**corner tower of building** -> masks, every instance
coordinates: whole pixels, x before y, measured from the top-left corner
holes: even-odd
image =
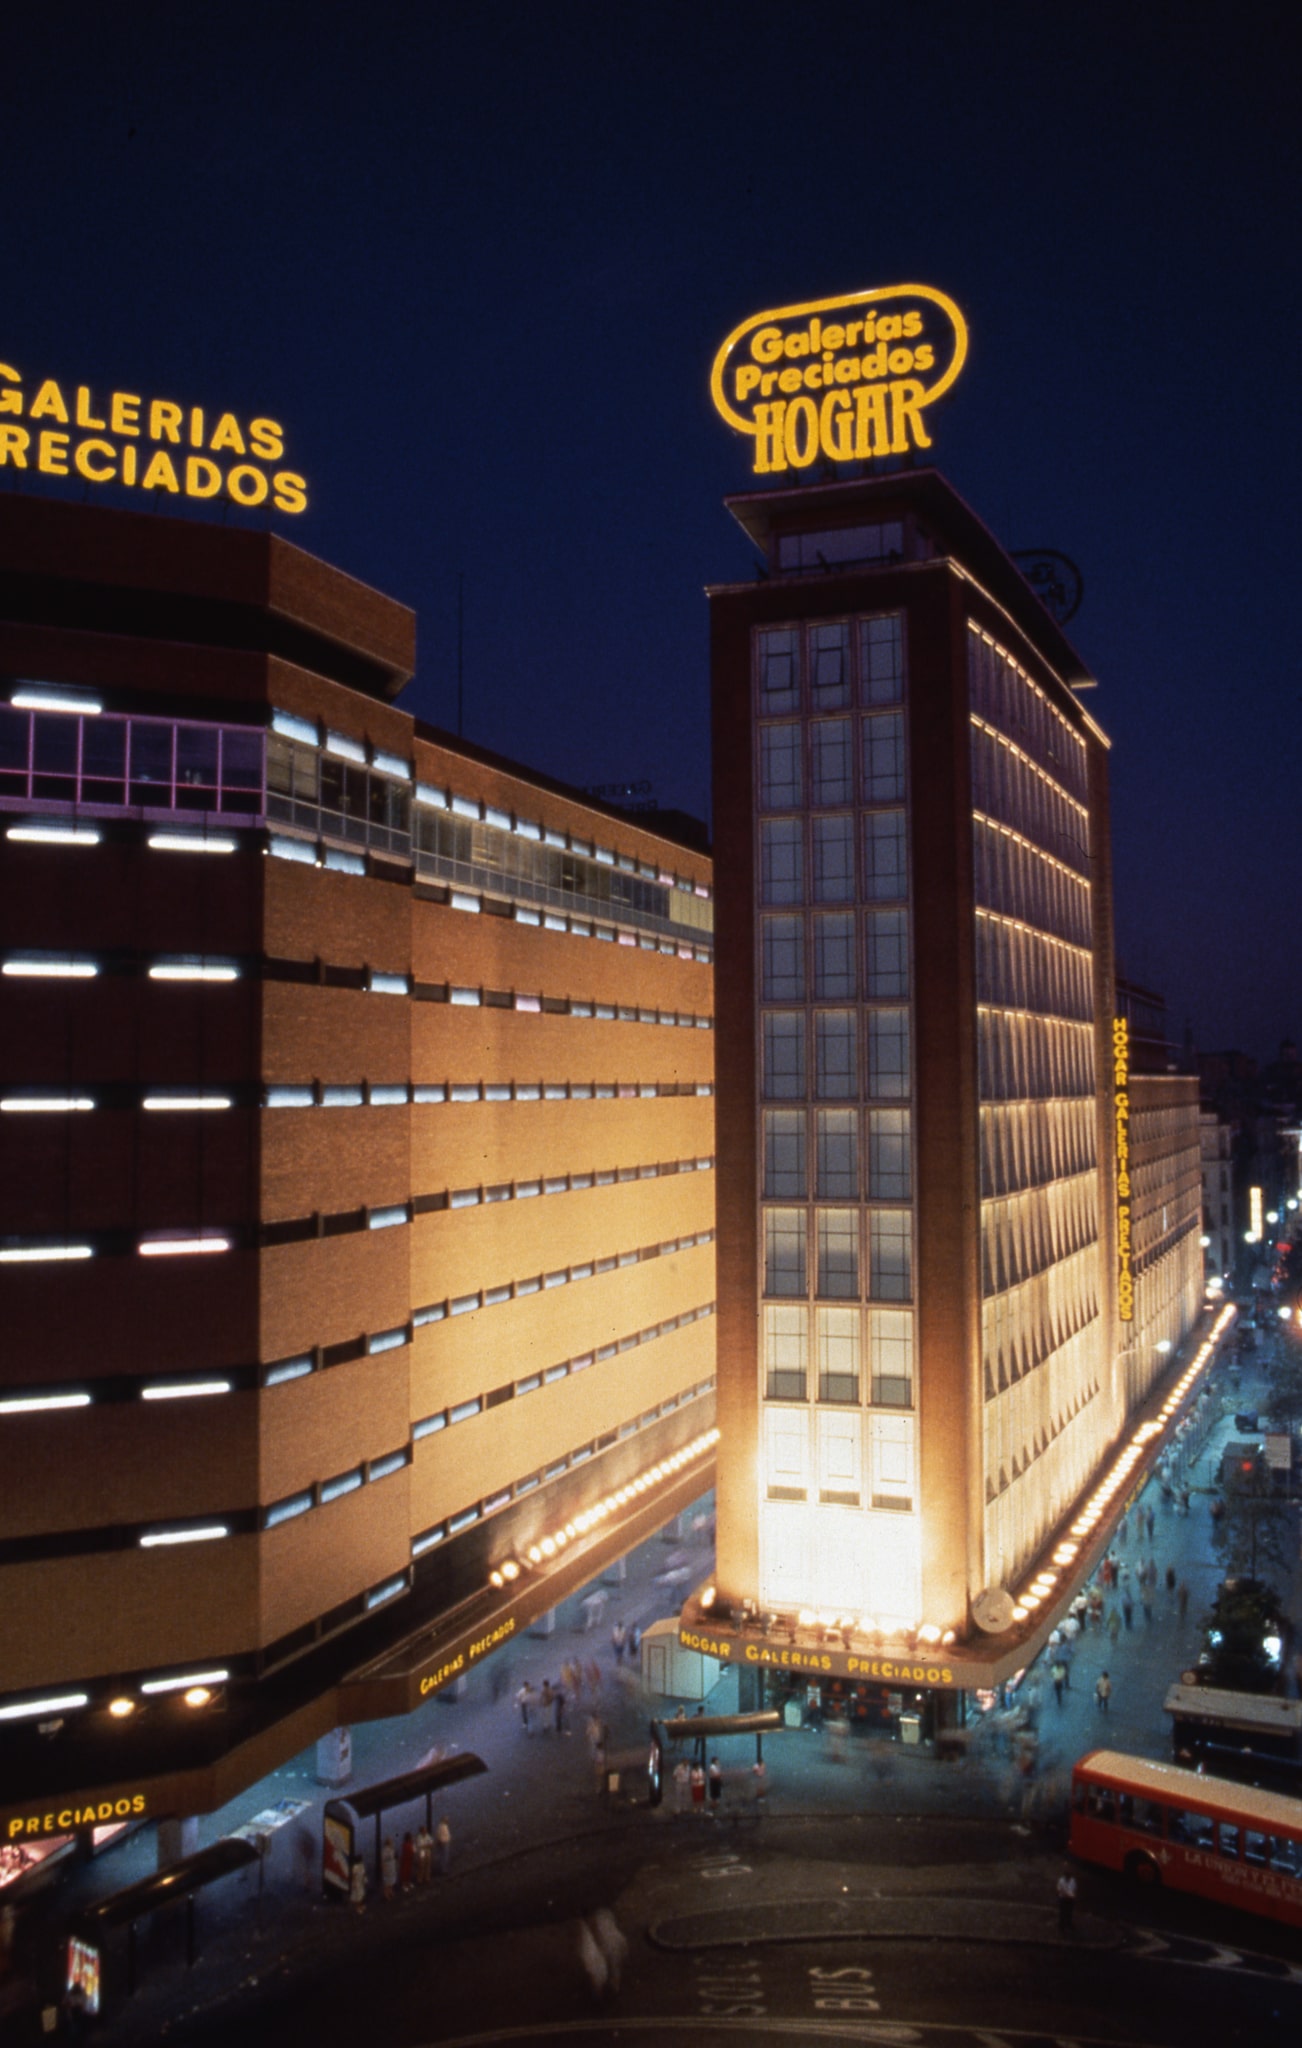
[[[711,591],[719,947],[719,1609],[787,1617],[793,1629],[843,1621],[865,1642],[963,1645],[979,1607],[1010,1620],[1014,1588],[1087,1486],[1125,1419],[1125,1391],[1116,1377],[1111,1099],[1112,923],[1106,740],[1080,701],[1092,678],[1009,558],[936,472],[736,496],[728,506],[761,551],[760,580]]]

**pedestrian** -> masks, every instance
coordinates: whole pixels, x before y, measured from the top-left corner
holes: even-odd
[[[538,1699],[539,1721],[541,1729],[546,1732],[552,1720],[553,1714],[554,1693],[549,1679],[544,1679]]]
[[[599,2000],[605,1990],[608,1974],[606,1961],[596,1937],[586,1919],[580,1919],[578,1924],[577,1943],[579,1962],[589,1983],[593,1998]]]
[[[717,1814],[722,1795],[723,1781],[723,1774],[717,1757],[712,1757],[708,1769],[708,1788],[712,1814]]]
[[[629,1944],[610,1908],[600,1908],[592,1917],[592,1932],[606,1965],[608,1986],[612,1994],[617,1994],[620,1988],[623,1967]]]
[[[1057,1705],[1061,1709],[1063,1702],[1063,1697],[1067,1674],[1067,1668],[1060,1656],[1054,1660],[1051,1669],[1051,1677]]]
[[[1153,1509],[1150,1505],[1145,1514],[1145,1523],[1150,1544],[1152,1543],[1154,1535],[1156,1517]]]
[[[400,1890],[405,1893],[411,1890],[414,1878],[415,1848],[412,1833],[408,1830],[404,1835],[399,1858],[398,1880]]]
[[[1177,1575],[1173,1565],[1168,1565],[1165,1575],[1165,1583],[1168,1596],[1175,1595],[1177,1588]]]
[[[1117,1607],[1114,1605],[1109,1608],[1106,1623],[1106,1631],[1115,1650],[1121,1630],[1121,1621]]]
[[[566,1694],[563,1686],[558,1686],[553,1693],[554,1720],[556,1732],[567,1735],[570,1731],[566,1730],[564,1724],[564,1717],[566,1702]]]
[[[1060,1934],[1067,1935],[1072,1931],[1077,1890],[1077,1881],[1074,1874],[1069,1870],[1064,1870],[1057,1880],[1058,1922]]]
[[[695,1763],[691,1766],[690,1777],[691,1796],[693,1809],[700,1813],[704,1812],[705,1805],[706,1777],[705,1771],[699,1763]]]
[[[417,1884],[422,1886],[429,1883],[432,1872],[433,1850],[433,1838],[427,1826],[422,1824],[416,1837],[415,1876]]]
[[[381,1871],[382,1897],[387,1901],[393,1898],[397,1882],[398,1869],[396,1853],[392,1837],[385,1837],[381,1855]]]
[[[585,1676],[588,1689],[594,1700],[598,1700],[600,1696],[602,1679],[600,1666],[595,1659],[588,1662],[585,1669]]]
[[[354,1910],[360,1915],[365,1913],[365,1903],[367,1887],[367,1873],[364,1861],[361,1857],[354,1857],[350,1866],[349,1883],[349,1900]]]
[[[1181,1581],[1177,1589],[1177,1600],[1179,1616],[1182,1623],[1186,1618],[1189,1600],[1189,1589],[1187,1583]]]
[[[1153,1598],[1151,1589],[1145,1586],[1141,1595],[1141,1603],[1144,1615],[1146,1627],[1152,1625],[1153,1619]]]
[[[1109,1712],[1109,1704],[1112,1692],[1112,1685],[1107,1669],[1101,1672],[1095,1684],[1095,1698],[1098,1711],[1105,1713]]]
[[[446,1816],[441,1816],[436,1827],[435,1836],[440,1874],[445,1875],[449,1872],[452,1840],[450,1825]]]
[[[767,1791],[768,1787],[767,1767],[761,1756],[752,1767],[753,1796],[757,1812],[762,1812],[766,1810]]]
[[[674,1769],[673,1775],[675,1788],[675,1809],[679,1814],[686,1811],[690,1795],[690,1767],[685,1758],[680,1758]]]
[[[526,1734],[530,1732],[530,1709],[534,1698],[533,1689],[527,1679],[521,1685],[515,1696],[515,1701],[520,1710],[523,1727]]]
[[[704,1769],[706,1758],[705,1736],[701,1735],[696,1738],[695,1749],[695,1761]],[[703,1705],[698,1704],[695,1713],[695,1718],[701,1718],[705,1715]]]
[[[1190,1509],[1190,1490],[1185,1488],[1180,1491],[1179,1500],[1180,1512],[1182,1516],[1187,1517]]]
[[[1123,1516],[1117,1530],[1117,1541],[1123,1546],[1127,1544],[1129,1531],[1128,1518]]]
[[[1074,1656],[1074,1645],[1069,1642],[1064,1644],[1059,1656],[1059,1660],[1064,1668],[1064,1685],[1066,1690],[1071,1690],[1071,1669]]]
[[[1122,1598],[1121,1606],[1125,1629],[1128,1633],[1133,1628],[1133,1603],[1127,1591]]]
[[[1080,1632],[1081,1624],[1074,1612],[1068,1614],[1063,1621],[1061,1632],[1062,1640],[1068,1643],[1074,1642]]]
[[[631,1659],[636,1659],[639,1655],[641,1639],[641,1631],[637,1623],[633,1623],[630,1627],[628,1637],[628,1651]]]
[[[617,1665],[622,1666],[624,1653],[627,1642],[627,1627],[621,1618],[613,1624],[611,1632],[611,1641]]]

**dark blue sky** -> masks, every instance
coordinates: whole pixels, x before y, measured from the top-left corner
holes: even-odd
[[[958,298],[972,327],[971,362],[935,428],[937,461],[1006,546],[1057,545],[1082,566],[1087,598],[1071,632],[1102,684],[1089,703],[1112,740],[1119,942],[1130,972],[1167,991],[1176,1027],[1191,1017],[1200,1043],[1266,1051],[1302,1025],[1296,896],[1302,683],[1292,621],[1299,471],[1298,34],[1294,9],[1266,4],[857,4],[385,4],[343,11],[298,4],[52,5],[6,24],[0,90],[4,289],[0,356],[23,370],[281,418],[313,509],[279,530],[418,608],[421,661],[409,708],[454,723],[458,575],[465,574],[466,736],[580,784],[649,776],[661,799],[703,813],[708,803],[706,583],[750,574],[750,553],[719,501],[748,482],[748,451],[711,413],[706,383],[714,348],[736,321],[763,307],[911,278]]]

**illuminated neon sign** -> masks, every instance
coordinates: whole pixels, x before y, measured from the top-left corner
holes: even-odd
[[[900,285],[784,307],[751,316],[731,332],[718,351],[711,371],[711,393],[718,412],[733,429],[755,437],[754,472],[762,474],[809,468],[820,456],[833,463],[862,461],[933,445],[922,414],[955,383],[967,355],[967,326],[953,300],[927,285]]]
[[[251,509],[269,503],[282,513],[297,514],[307,510],[307,483],[293,470],[272,468],[284,456],[285,432],[277,421],[262,417],[242,421],[232,412],[209,414],[202,408],[121,391],[96,394],[89,385],[65,386],[47,377],[29,393],[19,370],[0,362],[0,467],[60,477],[79,477],[91,485],[115,484],[162,495],[202,501],[222,496]]]
[[[1134,1290],[1129,1129],[1130,1125],[1129,1085],[1130,1067],[1129,1027],[1126,1018],[1113,1018],[1113,1067],[1117,1203],[1118,1319],[1123,1322],[1134,1321]]]

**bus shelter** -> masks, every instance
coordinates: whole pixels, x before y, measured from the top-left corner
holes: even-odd
[[[323,1887],[328,1897],[347,1898],[352,1862],[359,1852],[357,1839],[362,1821],[375,1818],[375,1856],[377,1875],[380,1862],[383,1815],[424,1797],[426,1828],[432,1828],[432,1803],[434,1794],[449,1785],[486,1771],[488,1767],[479,1756],[468,1752],[440,1759],[326,1802],[323,1815]]]
[[[781,1729],[784,1724],[781,1711],[775,1708],[753,1712],[727,1715],[683,1714],[652,1720],[649,1725],[650,1748],[648,1760],[649,1804],[659,1806],[663,1797],[665,1746],[694,1745],[697,1763],[704,1764],[706,1743],[736,1735],[754,1735],[756,1742],[756,1765],[763,1765],[763,1737],[765,1733]]]
[[[127,1991],[134,1992],[137,1980],[136,1929],[138,1921],[161,1906],[184,1897],[187,1910],[187,1967],[196,1960],[195,1906],[198,1893],[211,1884],[259,1859],[259,1848],[250,1840],[229,1836],[81,1909],[73,1920],[69,1945],[69,1969],[84,1992],[93,1981],[93,2003],[88,1996],[88,2009],[97,2010],[106,1937],[115,1927],[127,1926]]]

